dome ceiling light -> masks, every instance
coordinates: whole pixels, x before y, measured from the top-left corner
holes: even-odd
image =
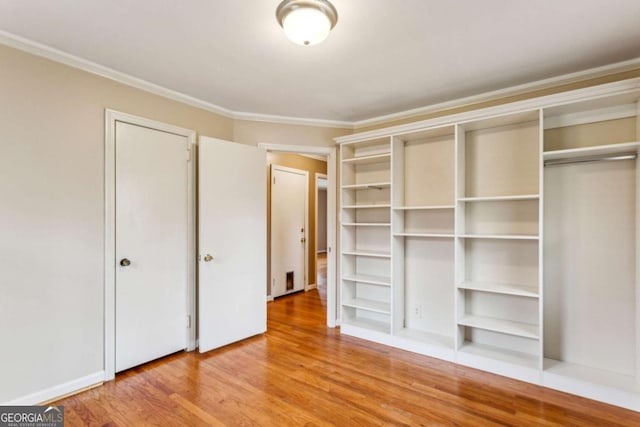
[[[286,36],[295,43],[306,46],[314,45],[324,41],[337,22],[338,15],[334,6],[328,0],[283,0],[276,9],[276,16],[279,23],[284,30]]]

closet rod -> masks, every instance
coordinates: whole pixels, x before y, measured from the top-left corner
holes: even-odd
[[[580,157],[564,159],[557,159],[547,160],[544,162],[544,166],[551,166],[567,164],[606,161],[633,160],[637,158],[637,153],[625,153],[613,155],[590,156],[588,157]]]

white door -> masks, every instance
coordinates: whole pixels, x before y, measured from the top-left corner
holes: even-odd
[[[201,137],[199,143],[199,290],[198,298],[199,326],[199,350],[204,352],[266,331],[266,152],[256,147],[209,138]]]
[[[306,218],[307,205],[308,173],[300,170],[272,165],[271,192],[271,296],[276,297],[293,292],[303,290],[305,286]]]
[[[115,372],[121,371],[183,349],[187,347],[188,226],[188,139],[183,136],[116,121],[115,134],[116,178],[115,240],[116,258],[115,287]]]

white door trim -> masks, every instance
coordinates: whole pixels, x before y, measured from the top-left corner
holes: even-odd
[[[318,246],[318,193],[319,195],[318,186],[318,180],[323,179],[328,180],[327,175],[328,174],[324,174],[316,172],[314,178],[314,183],[315,201],[316,199],[315,208],[315,220],[314,237],[315,247],[313,248],[314,258],[314,264],[316,268],[316,282],[318,274],[317,272]],[[328,233],[328,226],[327,228],[327,235]],[[328,187],[328,181],[326,186]],[[326,217],[327,216],[325,212]],[[327,220],[328,223],[328,217]],[[317,282],[316,285],[317,288]]]
[[[304,245],[304,278],[303,283],[305,292],[313,288],[310,287],[309,272],[309,265],[308,261],[309,247],[308,245],[309,241],[308,237],[309,235],[309,211],[308,207],[309,203],[309,172],[304,170],[273,164],[271,166],[272,176],[273,178],[273,171],[277,170],[303,175],[305,179],[304,218],[304,230],[305,228],[304,237],[305,238]],[[271,263],[270,270],[273,275],[273,254],[271,251]],[[271,218],[273,218],[273,204],[271,204]],[[271,181],[269,185],[273,186],[273,181]],[[269,279],[273,282],[273,277]],[[273,289],[271,293],[273,295]]]
[[[337,299],[338,297],[336,275],[337,267],[336,247],[337,237],[337,214],[336,209],[337,201],[336,197],[337,183],[337,176],[336,159],[337,154],[336,147],[292,145],[281,144],[259,143],[258,146],[268,151],[275,152],[315,154],[323,156],[327,156],[327,177],[328,181],[327,196],[327,269],[327,325],[332,328],[337,326]]]
[[[190,328],[186,329],[187,337],[187,350],[194,350],[196,345],[195,326],[195,196],[195,151],[196,135],[195,131],[174,126],[160,122],[113,110],[105,109],[105,215],[104,280],[104,381],[115,379],[115,265],[116,261],[115,244],[115,132],[116,121],[158,130],[186,137],[188,141],[189,149],[185,156],[190,155],[188,167],[188,243],[187,314],[191,317]]]

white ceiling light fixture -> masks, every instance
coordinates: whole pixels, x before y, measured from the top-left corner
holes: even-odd
[[[294,42],[301,45],[308,46],[314,45],[324,41],[337,22],[338,16],[336,9],[328,0],[283,0],[276,9],[276,16],[279,23],[282,27],[287,37]]]

